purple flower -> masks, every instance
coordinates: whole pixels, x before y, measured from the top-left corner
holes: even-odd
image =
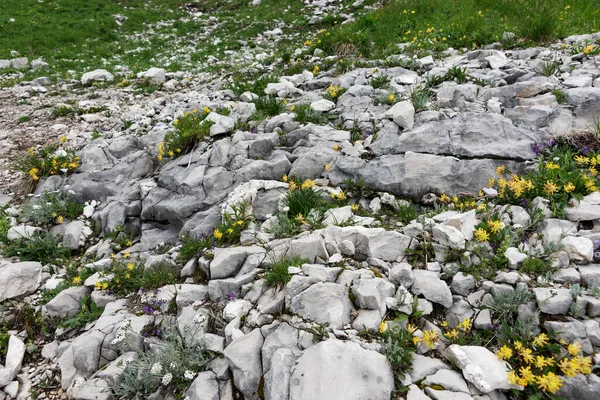
[[[584,146],[584,148],[582,150],[583,155],[585,155],[591,150],[586,146]]]
[[[231,292],[227,295],[230,301],[231,301],[235,300],[236,296],[235,293]]]
[[[156,336],[160,336],[161,334],[161,329],[159,328],[157,328],[156,332]]]

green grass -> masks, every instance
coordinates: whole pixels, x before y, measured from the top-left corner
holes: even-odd
[[[284,285],[291,280],[291,276],[288,272],[288,268],[294,266],[299,266],[305,263],[309,263],[309,260],[299,256],[295,256],[289,259],[284,259],[278,260],[272,263],[268,269],[265,274],[265,281],[268,286],[275,286]]]
[[[473,49],[494,42],[501,41],[503,32],[508,31],[514,32],[521,43],[527,45],[572,35],[594,32],[600,30],[600,9],[596,0],[581,0],[576,2],[565,0],[396,0],[388,3],[382,8],[357,19],[355,23],[338,26],[332,30],[319,35],[320,44],[318,46],[329,54],[344,56],[361,54],[366,57],[384,56],[398,53],[396,43],[411,42],[412,50],[418,52],[424,49],[440,51],[448,47]]]

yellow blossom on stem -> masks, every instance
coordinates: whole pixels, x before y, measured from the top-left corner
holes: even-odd
[[[361,208],[360,207],[358,204],[352,204],[351,207],[352,211],[356,212],[357,211]]]
[[[534,338],[533,343],[533,345],[537,347],[541,347],[545,346],[548,342],[549,340],[548,336],[544,333],[542,333],[540,334]]]
[[[346,200],[346,196],[344,192],[342,191],[340,191],[336,196],[337,200],[341,201]]]
[[[559,367],[565,376],[570,377],[575,377],[580,371],[580,369],[578,363],[573,361],[566,358],[563,358],[558,364]]]
[[[496,355],[499,359],[504,360],[510,359],[512,357],[513,353],[512,349],[505,345],[504,344],[496,353]]]
[[[62,224],[64,222],[64,218],[62,216],[58,216],[56,221],[58,225],[59,224]]]
[[[63,135],[63,137],[62,135],[59,139],[60,143],[64,143],[67,142],[67,137]]]
[[[406,330],[411,334],[412,334],[416,331],[417,327],[416,326],[412,324],[408,324]]]
[[[283,183],[284,182],[287,182],[288,180],[287,174],[286,176],[285,174],[282,178]]]
[[[35,181],[39,180],[39,176],[38,178],[37,173],[39,172],[38,168],[31,168],[28,173],[33,180]]]
[[[530,364],[534,362],[534,358],[532,354],[532,350],[527,348],[524,348],[520,350],[519,353],[523,359],[527,364]]]
[[[503,165],[496,167],[496,174],[499,175],[503,175],[506,171],[506,167]]]
[[[574,191],[575,190],[575,186],[572,182],[568,182],[563,188],[566,193],[570,193]]]
[[[122,256],[122,258],[126,259],[131,257],[131,253],[127,251],[128,252],[125,252]]]
[[[292,192],[297,189],[297,185],[294,181],[290,181],[289,184],[289,191]]]
[[[520,380],[518,376],[515,372],[516,371],[509,371],[507,374],[507,378],[509,382],[515,385],[520,385]]]
[[[582,347],[579,343],[572,343],[568,345],[567,350],[568,351],[570,355],[575,356],[579,355],[581,351]]]
[[[559,165],[555,163],[550,161],[545,164],[545,168],[549,170],[558,169],[561,167]]]
[[[215,229],[213,233],[213,236],[218,240],[219,240],[223,237],[223,233],[218,229]]]
[[[504,227],[504,223],[500,221],[496,220],[493,220],[488,223],[489,228],[491,232],[495,234],[501,231]]]
[[[590,357],[586,357],[578,356],[572,359],[572,361],[578,365],[579,369],[582,374],[587,375],[591,373],[592,371],[592,361]]]
[[[296,215],[295,220],[300,223],[302,224],[306,223],[305,222],[304,216],[300,213]]]
[[[382,321],[379,327],[379,332],[382,333],[383,333],[388,330],[388,326],[386,321]]]
[[[127,265],[127,269],[130,271],[134,269],[135,268],[135,264],[133,263],[128,263]]]
[[[443,335],[450,339],[455,340],[458,338],[459,334],[459,333],[456,329],[452,329]]]
[[[342,148],[338,145],[336,143],[333,147],[333,150],[336,151],[340,151],[341,149]]]
[[[464,318],[458,325],[457,327],[464,332],[466,332],[470,330],[471,328],[471,319],[469,318]]]
[[[554,394],[559,390],[562,385],[564,381],[557,376],[553,372],[549,372],[542,376],[537,376],[536,379],[538,388],[545,392],[548,392]]]
[[[531,370],[531,367],[527,366],[528,367],[521,367],[519,371],[522,381],[527,383],[528,384],[535,382],[535,377]],[[522,385],[525,386],[527,385]]]
[[[558,192],[559,190],[558,186],[553,182],[549,180],[545,183],[544,188],[544,192],[548,195],[553,195],[553,194]]]
[[[81,277],[79,276],[77,276],[72,279],[72,283],[75,285],[77,285],[81,283]]]
[[[315,186],[315,182],[312,180],[308,179],[304,181],[301,186],[301,189],[304,190],[312,188]]]

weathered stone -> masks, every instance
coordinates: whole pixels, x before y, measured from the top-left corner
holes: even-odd
[[[290,311],[320,324],[329,323],[331,327],[340,329],[343,325],[350,323],[350,312],[352,308],[352,304],[348,297],[348,288],[339,284],[331,283],[316,283],[291,299]]]
[[[293,370],[290,380],[290,400],[340,398],[351,400],[358,399],[388,400],[394,387],[394,383],[392,371],[386,359],[382,354],[364,349],[356,343],[331,339],[320,343],[304,351]]]
[[[414,282],[411,288],[411,292],[417,295],[423,295],[428,300],[442,305],[448,309],[453,303],[451,290],[446,283],[440,279],[438,273],[430,271],[420,270],[413,270],[414,278]]]
[[[259,400],[258,391],[262,375],[261,354],[261,349],[264,340],[259,328],[248,334],[234,340],[230,345],[225,348],[224,354],[230,364],[233,375],[233,379],[236,387],[244,396],[247,400]]]
[[[35,292],[41,284],[41,279],[42,265],[37,262],[21,262],[19,263],[14,263],[0,264],[0,303],[5,300],[10,299]]]

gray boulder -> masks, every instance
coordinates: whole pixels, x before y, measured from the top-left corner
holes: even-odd
[[[264,340],[262,335],[260,329],[256,329],[248,334],[236,339],[228,346],[224,349],[224,354],[230,365],[233,375],[233,379],[236,387],[244,396],[247,400],[256,400],[260,399],[258,392],[259,387],[262,376],[261,350]]]
[[[348,296],[348,288],[342,285],[331,283],[325,283],[321,282],[313,285],[291,299],[290,311],[320,324],[329,323],[332,328],[341,328],[346,324],[350,323],[350,313],[352,309],[352,304]]]
[[[22,262],[16,263],[0,264],[0,302],[9,299],[29,294],[35,292],[41,284],[41,279],[42,265],[37,262]]]

